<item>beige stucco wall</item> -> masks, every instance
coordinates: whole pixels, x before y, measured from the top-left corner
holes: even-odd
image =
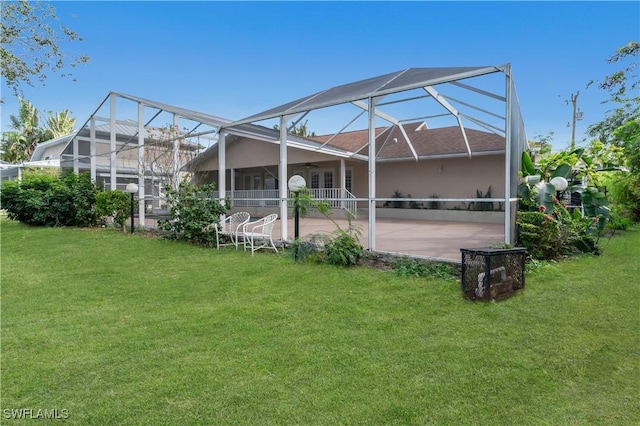
[[[475,197],[477,189],[485,195],[491,185],[491,197],[502,197],[504,193],[504,156],[479,156],[470,158],[462,158],[435,160],[425,160],[417,162],[387,163],[377,163],[376,197],[392,197],[396,190],[400,191],[405,197],[409,194],[414,198],[428,198],[436,194],[439,198],[468,198]],[[366,197],[366,186],[363,193]]]
[[[410,193],[412,198],[429,198],[435,195],[439,198],[474,198],[478,189],[485,195],[491,185],[491,196],[495,198],[504,196],[504,155],[491,155],[446,159],[376,163],[376,193],[378,198],[392,198],[397,189],[406,197]],[[277,166],[279,159],[279,145],[246,139],[241,139],[229,145],[226,152],[226,169],[235,169],[237,173],[264,173],[265,178],[268,173],[263,166],[268,166],[269,173],[277,176]],[[329,155],[306,151],[289,147],[288,152],[288,177],[300,170],[308,183],[310,169],[303,167],[304,163],[312,163],[318,166],[317,170],[333,170],[335,188],[340,186],[340,159]],[[359,198],[366,198],[368,194],[368,164],[363,161],[345,159],[345,166],[353,170],[353,194]],[[217,182],[217,155],[198,166],[197,183]],[[227,188],[231,175],[227,172]]]
[[[242,138],[226,146],[225,164],[227,169],[233,168],[237,169],[277,165],[279,162],[279,144],[265,142]],[[311,162],[334,161],[335,157],[325,154],[319,153],[288,147],[287,155],[289,164]],[[216,154],[197,167],[197,171],[211,171],[218,170],[218,159]]]

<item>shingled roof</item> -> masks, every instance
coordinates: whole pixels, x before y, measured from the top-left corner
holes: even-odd
[[[456,126],[428,129],[423,122],[402,124],[419,158],[425,159],[430,158],[467,155],[465,143],[460,128]],[[414,159],[401,131],[398,126],[394,125],[390,127],[380,127],[375,129],[377,159],[382,160],[397,160]],[[330,135],[317,136],[312,139],[322,143],[329,141],[326,145],[366,155],[367,153],[368,131],[365,129],[341,133],[334,137]],[[472,154],[504,153],[505,147],[505,138],[492,133],[466,128],[466,132]]]

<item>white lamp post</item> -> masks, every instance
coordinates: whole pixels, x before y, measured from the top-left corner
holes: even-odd
[[[288,187],[290,191],[294,192],[295,196],[294,201],[294,235],[296,241],[299,236],[299,194],[302,189],[306,186],[306,181],[302,176],[298,175],[293,175],[288,181]]]
[[[131,195],[131,233],[135,232],[134,231],[134,194],[138,192],[138,185],[134,183],[128,183],[125,191]]]
[[[558,176],[551,179],[550,183],[555,187],[556,191],[561,192],[567,189],[568,185],[568,181],[564,177]]]

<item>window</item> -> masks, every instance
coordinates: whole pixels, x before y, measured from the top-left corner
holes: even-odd
[[[353,172],[351,168],[349,168],[345,170],[345,189],[350,192],[352,193],[353,183],[352,185],[353,179]]]
[[[333,171],[325,171],[324,174],[324,188],[333,188]]]
[[[315,171],[314,171],[312,172],[311,173],[311,177],[310,188],[315,189],[321,188],[320,187],[320,173]]]
[[[310,178],[311,182],[309,187],[313,189],[326,188],[334,188],[333,177],[333,170],[315,170],[310,172]]]

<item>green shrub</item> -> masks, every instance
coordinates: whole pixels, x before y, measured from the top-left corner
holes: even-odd
[[[319,261],[323,260],[322,254],[325,240],[326,237],[320,234],[312,234],[303,239],[298,239],[294,241],[288,253],[293,259],[293,260],[298,262],[305,261]]]
[[[409,258],[407,257],[402,257],[392,261],[392,270],[397,274],[403,276],[425,277],[429,277],[446,280],[456,280],[459,274],[454,266],[443,263],[427,262]]]
[[[348,230],[344,230],[339,228],[333,232],[333,236],[326,241],[324,246],[324,250],[326,257],[326,262],[330,264],[342,266],[351,266],[356,265],[363,254],[363,248],[359,241],[357,236],[352,229]]]
[[[122,191],[116,190],[99,191],[96,196],[96,209],[99,217],[112,217],[115,224],[116,224],[123,228],[125,223],[130,216],[130,198],[128,194]]]
[[[518,211],[517,220],[519,245],[525,247],[532,258],[539,260],[550,260],[582,252],[586,253],[599,254],[600,250],[598,240],[600,221],[599,217],[584,217],[576,210],[572,216],[555,198],[552,210],[548,211],[545,206],[540,206],[538,211]]]
[[[627,218],[619,215],[615,213],[611,213],[608,221],[606,227],[613,230],[626,230],[632,226],[632,221]]]
[[[221,215],[226,214],[226,207],[214,198],[215,184],[208,184],[197,186],[188,182],[182,182],[177,190],[167,188],[166,192],[168,205],[170,209],[171,220],[159,220],[159,228],[168,232],[170,238],[189,241],[201,245],[211,245],[215,243],[215,236],[212,226],[217,226]]]
[[[7,182],[2,186],[1,200],[2,208],[6,210],[10,219],[31,225],[46,226],[94,226],[97,222],[97,215],[95,209],[95,201],[96,187],[91,181],[89,175],[66,174],[62,177],[53,176],[49,173],[30,172],[25,174],[21,182]]]
[[[89,173],[76,174],[74,173],[63,174],[64,187],[68,188],[73,203],[74,215],[72,222],[74,226],[90,227],[96,225],[100,219],[96,209],[96,203],[97,187],[92,181]]]

